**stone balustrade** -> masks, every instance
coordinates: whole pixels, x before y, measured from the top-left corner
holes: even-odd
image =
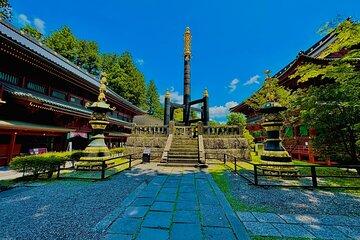
[[[243,134],[243,128],[241,125],[238,125],[234,126],[203,126],[203,135],[206,136],[242,136]]]
[[[132,130],[132,134],[137,135],[143,135],[160,136],[167,136],[168,134],[168,128],[167,126],[149,125],[138,125],[134,126]]]

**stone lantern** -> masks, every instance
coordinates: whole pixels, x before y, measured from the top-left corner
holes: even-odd
[[[93,111],[91,118],[89,122],[93,130],[93,135],[89,144],[83,152],[83,154],[80,160],[98,161],[105,160],[110,158],[110,152],[108,148],[105,143],[104,131],[109,124],[108,119],[108,112],[115,110],[115,108],[111,108],[109,104],[106,103],[107,100],[105,96],[107,82],[106,77],[106,73],[102,72],[101,77],[99,91],[98,101],[91,104],[86,105],[87,108]],[[79,165],[87,165],[86,161]]]
[[[291,158],[289,154],[285,149],[282,144],[282,140],[280,138],[280,131],[283,124],[283,120],[281,117],[280,113],[288,108],[282,106],[278,103],[273,95],[272,91],[269,87],[268,92],[266,97],[268,101],[262,107],[259,112],[264,114],[264,121],[261,126],[266,130],[268,138],[266,139],[264,150],[261,156],[261,160],[268,164],[283,164],[292,163]],[[269,75],[270,71],[266,71],[265,74],[267,74],[266,81],[271,79]]]

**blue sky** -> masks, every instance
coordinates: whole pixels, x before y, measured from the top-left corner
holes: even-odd
[[[79,39],[95,40],[99,44],[101,52],[119,53],[130,51],[144,75],[148,83],[151,78],[155,81],[160,95],[164,95],[167,88],[171,90],[171,95],[176,102],[181,100],[183,89],[183,35],[186,25],[190,27],[193,35],[192,44],[192,53],[191,92],[193,100],[202,97],[204,88],[208,88],[210,99],[210,118],[219,121],[224,121],[229,107],[241,102],[257,90],[263,82],[265,69],[270,69],[274,74],[294,59],[300,50],[305,50],[321,38],[317,31],[325,22],[333,20],[338,16],[345,18],[351,16],[359,20],[360,0],[305,0],[299,1],[277,0],[246,1],[234,0],[224,1],[200,0],[195,1],[185,0],[181,1],[167,0],[104,0],[100,1],[90,0],[73,0],[51,1],[47,0],[11,1],[14,15],[13,23],[19,27],[27,23],[48,34],[67,24]]]

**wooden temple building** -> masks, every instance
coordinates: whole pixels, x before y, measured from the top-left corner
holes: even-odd
[[[8,23],[0,20],[0,166],[8,165],[13,156],[50,151],[63,151],[67,149],[85,149],[91,134],[91,128],[88,122],[92,112],[85,107],[86,102],[96,102],[100,83],[98,79],[84,71],[61,56]],[[145,112],[109,89],[107,95],[108,103],[117,109],[109,114],[109,120],[110,124],[105,133],[107,146],[112,147],[121,146],[126,140],[130,133],[134,116],[144,114]]]
[[[319,41],[305,51],[300,51],[296,58],[273,76],[279,80],[279,84],[291,90],[295,90],[299,88],[305,88],[311,85],[319,84],[319,79],[313,79],[305,83],[298,83],[298,78],[291,78],[289,77],[295,73],[297,67],[305,63],[311,63],[325,65],[332,61],[343,57],[346,53],[346,51],[336,52],[338,53],[332,53],[325,57],[320,58],[319,56],[327,49],[329,45],[335,41],[336,37],[335,33],[329,33]],[[318,160],[319,156],[315,154],[310,147],[309,143],[311,140],[311,135],[316,134],[314,130],[308,129],[300,124],[285,128],[283,134],[283,142],[284,146],[294,160],[295,159],[313,162]],[[246,116],[247,120],[246,128],[247,128],[254,138],[255,143],[262,143],[267,138],[265,130],[261,127],[262,120],[262,116],[252,108],[246,104],[246,100],[230,109],[231,112],[242,113]],[[326,159],[328,163],[330,159]]]

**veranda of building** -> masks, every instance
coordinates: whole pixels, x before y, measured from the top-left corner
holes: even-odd
[[[82,149],[86,147],[91,131],[88,121],[91,111],[85,108],[86,103],[96,101],[98,93],[99,81],[96,77],[87,73],[58,54],[25,34],[6,22],[0,20],[0,161],[0,165],[8,165],[12,157],[22,154],[27,154],[40,151],[63,151],[69,148],[76,149]],[[108,103],[117,109],[108,115],[110,124],[106,132],[106,142],[109,147],[121,146],[126,140],[130,133],[134,116],[143,114],[145,112],[109,89],[107,95]]]

